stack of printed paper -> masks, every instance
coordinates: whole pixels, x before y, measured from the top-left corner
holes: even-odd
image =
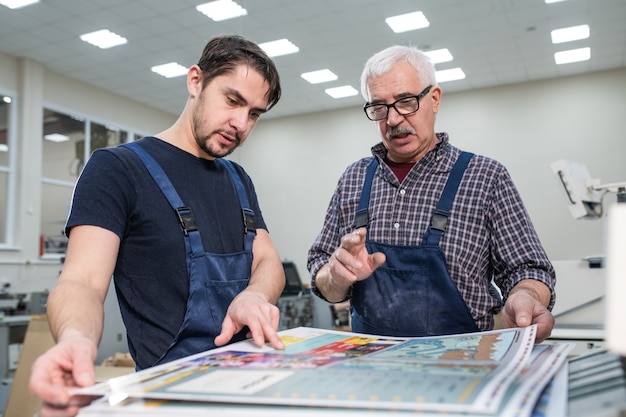
[[[534,345],[536,326],[458,335],[416,338],[394,338],[302,327],[279,332],[287,347],[281,352],[268,346],[257,347],[249,340],[199,354],[77,391],[77,395],[90,395],[103,397],[81,411],[80,416],[143,415],[149,416],[202,415],[306,416],[310,415],[341,416],[359,415],[376,416],[419,412],[423,415],[451,414],[485,416],[492,415],[521,416],[542,415],[548,407],[555,407],[549,415],[565,415],[566,357],[573,344]]]

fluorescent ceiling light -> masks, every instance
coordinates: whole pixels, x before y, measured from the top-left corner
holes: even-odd
[[[438,83],[440,83],[457,80],[463,79],[466,77],[464,73],[461,68],[455,68],[446,70],[436,71],[436,79]]]
[[[585,39],[590,36],[590,31],[589,26],[585,24],[586,25],[582,25],[553,30],[551,34],[552,43],[555,44],[578,40]]]
[[[127,39],[116,34],[108,30],[105,29],[81,35],[80,39],[84,41],[100,48],[105,49],[120,45],[127,43]]]
[[[218,0],[196,6],[197,10],[215,21],[221,21],[229,19],[247,15],[247,10],[231,0]]]
[[[559,2],[564,1],[566,0],[545,0],[546,5],[547,4],[555,3]]]
[[[188,68],[185,67],[175,62],[170,62],[170,63],[154,66],[150,69],[154,72],[162,76],[167,78],[171,78],[184,75],[188,72]]]
[[[15,9],[27,6],[39,2],[39,0],[0,0],[0,4],[1,4],[11,9]]]
[[[385,21],[391,28],[395,33],[400,33],[413,30],[424,28],[429,26],[429,22],[421,11],[415,12],[399,15],[386,18]]]
[[[61,142],[65,142],[70,140],[69,136],[57,133],[51,133],[53,134],[48,134],[44,136],[44,139],[53,142],[57,143]]]
[[[554,53],[555,63],[559,65],[564,64],[589,60],[590,58],[590,50],[591,49],[588,47],[576,49],[564,51]]]
[[[2,99],[2,101],[8,104],[10,104],[12,102],[12,98],[9,96],[3,96]]]
[[[435,50],[429,51],[424,53],[429,57],[433,64],[448,62],[453,60],[453,57],[447,48]]]
[[[299,48],[288,40],[286,39],[282,39],[274,41],[258,44],[270,57],[274,57],[289,54],[298,52]]]
[[[301,77],[310,83],[315,84],[327,82],[337,80],[338,76],[331,71],[327,69],[322,70],[314,71],[301,74]]]
[[[325,93],[332,97],[336,99],[341,98],[353,96],[357,95],[358,91],[351,86],[347,85],[333,88],[325,89]]]

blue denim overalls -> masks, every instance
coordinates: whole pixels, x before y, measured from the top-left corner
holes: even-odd
[[[433,212],[430,225],[423,237],[421,246],[405,246],[384,244],[370,241],[368,232],[366,246],[369,253],[380,252],[386,254],[386,262],[368,278],[353,285],[352,292],[352,331],[357,332],[393,336],[410,336],[415,337],[474,332],[479,330],[456,286],[452,280],[447,269],[444,253],[439,246],[439,242],[445,230],[454,198],[466,167],[473,155],[463,151],[453,167],[436,208]],[[355,228],[367,226],[369,219],[368,210],[371,186],[378,163],[375,157],[368,169],[355,221]]]
[[[214,348],[214,339],[221,331],[221,326],[229,306],[234,297],[247,287],[250,277],[253,257],[252,246],[256,231],[254,223],[254,213],[250,208],[246,192],[241,179],[230,161],[216,158],[214,162],[227,168],[237,192],[242,209],[245,232],[244,250],[236,253],[220,254],[205,252],[200,234],[191,211],[181,200],[165,173],[155,160],[142,148],[134,142],[123,145],[134,151],[140,158],[177,214],[184,234],[189,282],[189,293],[185,315],[181,326],[174,340],[155,365]],[[246,327],[232,338],[233,342],[245,339]]]

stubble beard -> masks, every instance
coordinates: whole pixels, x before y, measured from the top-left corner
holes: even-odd
[[[239,136],[235,134],[229,135],[235,137],[235,146],[232,148],[228,148],[217,143],[212,143],[211,138],[216,135],[226,131],[222,130],[217,130],[208,135],[201,136],[198,132],[200,131],[200,123],[198,119],[194,117],[193,128],[193,133],[197,146],[203,151],[211,157],[216,158],[221,158],[229,155],[239,146],[240,142]]]
[[[225,157],[229,155],[233,152],[236,147],[231,149],[223,147],[224,146],[216,145],[211,143],[211,135],[202,137],[195,136],[196,142],[200,149],[210,156],[214,158],[220,158]],[[216,134],[216,132],[212,134]]]

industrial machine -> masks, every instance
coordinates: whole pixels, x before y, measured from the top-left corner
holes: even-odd
[[[300,278],[296,265],[292,262],[283,262],[283,266],[286,278],[286,286],[277,304],[281,314],[279,325],[279,330],[282,330],[300,326],[313,327],[313,319],[314,313],[313,298],[309,288],[305,287]]]

